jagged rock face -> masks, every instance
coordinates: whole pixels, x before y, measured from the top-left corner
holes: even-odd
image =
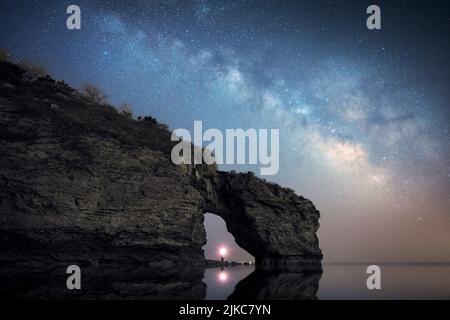
[[[253,254],[260,264],[287,266],[320,261],[321,255],[316,234],[319,214],[310,201],[298,196],[291,190],[265,182],[251,175],[220,172],[213,166],[175,166],[170,159],[170,152],[175,143],[170,141],[170,132],[162,125],[144,121],[136,121],[120,114],[111,106],[98,105],[63,83],[55,83],[52,79],[24,80],[22,69],[5,62],[0,63],[0,254],[2,272],[15,272],[23,268],[51,269],[60,264],[72,263],[89,265],[138,264],[169,268],[178,264],[202,265],[204,261],[202,247],[206,241],[202,215],[208,211],[221,215],[239,244]]]

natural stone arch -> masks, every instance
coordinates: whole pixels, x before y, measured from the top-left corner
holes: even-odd
[[[277,185],[268,183],[256,177],[251,173],[243,174],[216,171],[206,174],[202,172],[197,188],[203,195],[204,199],[202,206],[203,213],[210,212],[218,215],[225,220],[228,230],[234,237],[238,245],[255,257],[256,264],[262,267],[273,268],[293,269],[304,268],[320,269],[322,256],[316,234],[319,226],[319,213],[311,201],[296,195],[294,191]]]

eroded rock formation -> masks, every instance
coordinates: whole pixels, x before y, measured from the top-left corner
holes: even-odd
[[[151,121],[137,121],[119,113],[111,106],[97,104],[65,84],[47,77],[31,81],[25,78],[20,67],[0,61],[0,254],[2,275],[18,272],[23,269],[50,270],[58,266],[73,263],[92,266],[143,265],[170,269],[177,265],[194,266],[204,265],[202,247],[206,241],[202,215],[208,211],[222,216],[239,244],[255,256],[259,265],[291,268],[304,264],[320,268],[321,254],[316,236],[319,214],[311,202],[290,190],[264,181],[251,174],[240,174],[217,171],[214,166],[175,166],[170,159],[170,152],[174,144],[166,127]]]
[[[318,221],[319,213],[315,208],[312,202],[295,194],[293,190],[274,184],[266,182],[256,177],[251,173],[241,173],[214,171],[207,174],[194,174],[194,178],[198,176],[200,177],[194,185],[204,195],[203,211],[210,212],[220,215],[225,221],[228,229],[235,237],[236,242],[255,257],[257,265],[267,268],[279,268],[293,271],[301,268],[320,269],[321,254],[316,233],[319,226]]]

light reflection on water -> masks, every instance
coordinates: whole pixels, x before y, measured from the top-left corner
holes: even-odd
[[[204,277],[203,277],[202,281],[207,285],[206,300],[224,300],[228,298],[228,296],[232,294],[237,284],[238,283],[249,275],[255,270],[255,266],[232,266],[234,267],[219,268],[209,268],[205,269]]]
[[[160,299],[169,300],[173,299],[192,300],[210,299],[225,300],[258,300],[349,299],[450,299],[450,265],[440,264],[405,265],[380,264],[381,272],[381,290],[368,290],[366,284],[368,276],[366,273],[367,265],[361,264],[323,264],[323,273],[303,272],[288,272],[264,271],[251,266],[237,266],[221,268],[210,268],[150,269],[146,267],[121,269],[84,268],[84,290],[74,291],[66,290],[66,268],[60,268],[55,271],[40,273],[26,273],[15,275],[0,275],[0,300],[23,299],[30,300],[39,299]]]
[[[366,269],[368,265],[362,264],[323,264],[323,274],[277,273],[265,274],[255,270],[254,266],[242,266],[228,267],[222,270],[218,268],[212,268],[206,269],[202,281],[207,285],[206,292],[206,300],[212,300],[239,299],[243,298],[252,299],[388,299],[450,299],[450,265],[412,265],[408,264],[390,265],[380,264],[382,290],[369,290],[366,285],[367,278]]]
[[[219,272],[218,277],[219,281],[223,283],[227,281],[228,279],[228,273],[225,271],[220,271],[220,274]]]

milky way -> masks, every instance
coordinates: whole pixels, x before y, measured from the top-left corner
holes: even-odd
[[[382,11],[382,30],[366,29],[366,8],[370,3],[363,1],[262,1],[75,1],[82,10],[82,30],[70,31],[66,29],[66,8],[72,1],[3,1],[0,5],[0,46],[9,50],[15,59],[27,59],[44,64],[53,76],[78,86],[87,81],[100,85],[115,105],[126,101],[131,104],[135,115],[152,115],[173,128],[192,128],[194,120],[203,120],[204,126],[212,128],[280,128],[280,173],[267,179],[292,188],[312,200],[321,211],[320,244],[328,261],[450,261],[450,154],[448,32],[450,25],[450,5],[445,1],[377,1]],[[257,168],[224,166],[223,169],[252,170]]]

